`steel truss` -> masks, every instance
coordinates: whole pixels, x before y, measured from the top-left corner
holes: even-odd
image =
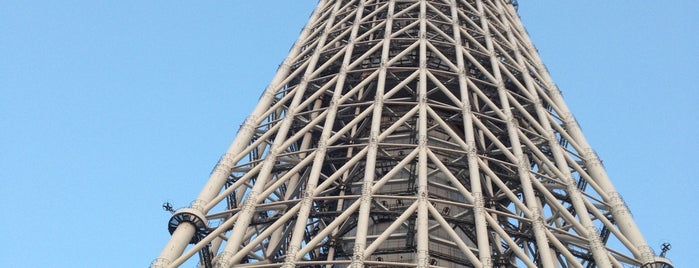
[[[672,267],[668,260],[655,256],[636,226],[625,203],[613,187],[599,159],[586,140],[535,50],[514,8],[512,0],[321,0],[292,50],[195,201],[188,208],[176,211],[168,224],[172,237],[151,267],[176,267],[199,253],[201,267],[615,267]]]

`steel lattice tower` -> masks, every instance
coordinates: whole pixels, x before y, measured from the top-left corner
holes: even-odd
[[[172,237],[151,267],[175,267],[198,254],[201,267],[607,267],[672,267],[669,261],[655,255],[642,236],[621,196],[616,192],[595,152],[589,145],[539,57],[516,13],[516,3],[504,0],[321,0],[284,63],[191,206],[174,212],[168,226]]]

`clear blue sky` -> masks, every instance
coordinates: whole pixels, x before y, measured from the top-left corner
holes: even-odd
[[[166,226],[169,215],[160,208],[166,200],[178,207],[186,206],[200,190],[220,155],[224,152],[305,23],[316,1],[77,1],[34,1],[0,0],[0,224],[0,267],[146,267],[157,255],[169,236]],[[699,220],[694,198],[699,192],[696,155],[699,150],[699,2],[694,0],[652,1],[588,1],[520,0],[520,14],[551,73],[633,213],[649,244],[658,251],[661,243],[668,241],[674,245],[668,256],[680,267],[690,267],[695,258],[696,226]]]

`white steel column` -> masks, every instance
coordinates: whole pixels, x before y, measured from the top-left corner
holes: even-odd
[[[274,78],[260,99],[259,103],[245,121],[238,134],[224,155],[216,166],[209,179],[197,198],[192,203],[191,207],[205,213],[202,208],[209,200],[213,199],[222,188],[229,176],[233,165],[241,158],[235,159],[231,158],[239,153],[247,145],[254,134],[256,127],[262,119],[257,116],[261,114],[268,108],[270,103],[274,100],[276,91],[280,83],[288,74],[290,70],[291,61],[301,50],[303,42],[311,33],[313,24],[317,23],[317,20],[323,8],[330,0],[320,0],[318,5],[312,14],[308,23],[293,46],[288,56],[278,70]],[[175,259],[181,255],[191,239],[195,234],[195,230],[192,224],[186,222],[179,225],[157,259],[153,262],[152,267],[157,268],[165,267]]]
[[[393,10],[395,6],[393,0],[389,1],[389,7],[382,48],[381,65],[379,72],[378,84],[376,89],[369,136],[368,151],[365,164],[365,171],[361,191],[360,205],[357,225],[356,230],[356,237],[353,250],[352,263],[351,267],[359,268],[364,266],[367,235],[370,219],[370,215],[372,204],[373,187],[375,174],[376,159],[381,132],[381,122],[383,106],[387,63],[390,46],[390,40]],[[353,34],[355,34],[358,26],[358,21],[353,30]],[[363,6],[363,2],[359,5]]]
[[[323,166],[328,146],[330,146],[329,139],[334,126],[337,111],[344,88],[344,84],[347,73],[347,67],[350,63],[354,46],[351,41],[347,47],[340,72],[337,81],[330,104],[328,108],[329,112],[326,118],[316,151],[314,162],[312,166],[310,175],[306,183],[305,190],[301,197],[301,205],[288,247],[285,263],[282,267],[287,268],[291,268],[295,266],[297,260],[303,256],[297,256],[305,235],[305,231],[309,216],[312,208],[314,196],[313,192],[317,187]],[[350,40],[355,40],[359,24],[362,16],[364,0],[360,0],[355,17]]]
[[[581,267],[595,265],[604,268],[641,265],[659,261],[647,245],[630,214],[545,69],[517,15],[511,0],[321,0],[284,63],[191,206],[174,213],[168,226],[172,236],[151,268],[179,267],[200,252],[200,267],[359,267],[370,266],[413,267]],[[607,239],[616,239],[622,243],[605,245]]]
[[[294,91],[294,97],[290,106],[287,111],[287,115],[282,119],[281,126],[269,153],[263,162],[263,166],[252,189],[248,194],[242,209],[239,213],[238,219],[231,232],[231,236],[227,242],[225,248],[218,257],[216,264],[216,268],[229,268],[239,260],[232,259],[243,242],[243,238],[254,214],[257,203],[260,202],[258,195],[263,189],[268,179],[272,176],[271,173],[277,158],[282,149],[280,144],[284,143],[299,104],[304,98],[304,93],[311,75],[315,69],[320,53],[315,53],[312,57],[301,82]],[[322,47],[327,37],[327,31],[333,24],[334,16],[334,12],[325,24],[326,31],[321,35],[318,47]],[[338,11],[341,2],[336,2],[334,11]]]
[[[479,253],[479,258],[484,268],[493,268],[491,243],[488,234],[488,228],[486,218],[486,213],[484,202],[480,171],[477,160],[475,133],[473,122],[473,116],[467,79],[462,47],[463,47],[457,9],[457,0],[451,0],[451,11],[454,35],[456,59],[458,68],[459,92],[461,98],[463,123],[464,127],[465,139],[467,146],[467,157],[469,172],[469,176],[471,183],[471,191],[474,197],[474,214],[477,236],[477,242]]]
[[[637,248],[641,254],[634,256],[641,259],[646,263],[650,263],[654,261],[654,254],[652,250],[648,245],[633,219],[628,208],[619,194],[611,182],[599,158],[589,144],[582,132],[577,122],[567,106],[560,91],[554,82],[540,58],[536,49],[520,22],[516,25],[524,40],[523,40],[530,54],[535,60],[533,61],[537,69],[543,77],[547,86],[547,92],[556,105],[560,110],[559,115],[562,119],[568,132],[579,145],[583,147],[581,152],[587,165],[589,173],[592,177],[606,192],[598,192],[609,205],[618,227]]]
[[[548,120],[548,115],[540,100],[529,75],[523,75],[526,86],[530,93],[535,106],[539,121],[547,133],[547,139],[559,172],[563,175],[560,179],[565,181],[570,198],[573,205],[582,224],[585,228],[583,235],[587,237],[591,245],[591,250],[597,266],[601,268],[610,268],[611,264],[605,248],[590,217],[589,213],[584,203],[584,199],[571,173],[566,161],[561,147]],[[501,21],[506,25],[506,30],[509,40],[512,45],[517,46],[514,52],[517,62],[520,66],[522,73],[527,73],[526,66],[517,41],[514,36],[509,22],[509,18],[505,15],[505,8],[501,2],[497,2]]]
[[[420,0],[420,10],[419,21],[420,25],[419,38],[419,71],[418,98],[418,139],[417,139],[419,151],[418,160],[418,169],[417,198],[418,206],[416,226],[417,230],[417,268],[429,267],[429,223],[428,198],[429,194],[428,187],[427,145],[428,141],[427,132],[427,68],[427,47],[426,4],[425,0]]]
[[[268,251],[263,253],[268,257],[274,253],[274,251],[278,249],[282,240],[282,228],[276,228],[275,232],[269,237],[270,241],[267,250]],[[312,143],[312,133],[308,132],[304,137],[300,149],[302,151],[307,151]],[[298,185],[301,175],[297,172],[286,184],[286,189],[294,189]],[[322,102],[322,98],[319,98],[313,108],[314,112],[311,117],[314,119],[318,117],[318,110],[321,109]],[[294,191],[288,191],[284,196],[284,200],[292,200],[292,196],[294,193]],[[304,153],[300,155],[301,159],[307,155]]]
[[[508,101],[506,89],[502,78],[491,35],[489,28],[489,22],[484,5],[483,0],[478,0],[477,4],[481,19],[482,27],[485,33],[485,38],[487,47],[490,54],[492,72],[498,89],[498,93],[502,107],[501,108],[506,116],[505,121],[512,151],[516,158],[517,172],[520,179],[522,190],[527,207],[532,211],[532,218],[530,218],[533,226],[533,231],[540,256],[542,266],[546,268],[554,267],[554,259],[549,250],[548,240],[546,236],[545,224],[542,211],[531,183],[529,175],[530,171],[528,162],[525,158],[523,154],[517,131],[516,119],[515,119]]]

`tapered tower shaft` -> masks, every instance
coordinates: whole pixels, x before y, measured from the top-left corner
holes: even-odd
[[[672,267],[669,261],[654,255],[609,179],[596,153],[592,150],[532,45],[511,1],[499,0],[321,0],[284,63],[190,207],[176,211],[168,224],[172,237],[151,267],[176,267],[198,254],[200,267],[656,267]]]

